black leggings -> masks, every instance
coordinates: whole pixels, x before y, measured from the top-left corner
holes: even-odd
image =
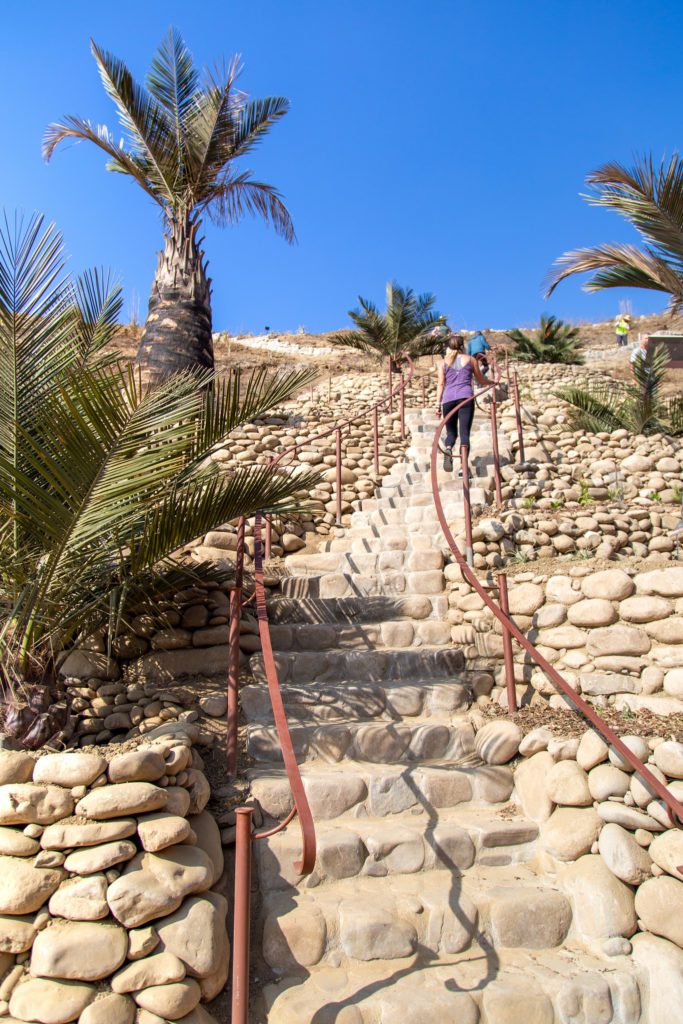
[[[474,414],[474,399],[461,406],[459,410],[446,424],[446,438],[445,443],[447,447],[453,447],[458,436],[459,429],[461,445],[470,447],[470,431]],[[454,401],[442,403],[442,414],[444,418],[464,399],[457,399]]]

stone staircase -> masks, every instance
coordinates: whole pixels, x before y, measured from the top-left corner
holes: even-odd
[[[444,543],[431,499],[429,456],[436,419],[421,410],[407,414],[412,440],[405,459],[351,518],[351,525],[317,554],[298,554],[286,559],[290,573],[269,603],[271,632],[283,698],[317,832],[318,854],[314,874],[299,880],[292,865],[301,852],[297,825],[255,844],[262,917],[257,934],[265,961],[277,980],[267,985],[253,1022],[276,1024],[408,1024],[632,1024],[641,1020],[638,984],[623,957],[606,959],[582,945],[574,933],[570,902],[550,875],[541,872],[535,859],[538,828],[510,799],[514,781],[510,767],[485,764],[476,756],[471,687],[462,652],[451,645],[443,571]],[[242,688],[253,793],[269,826],[283,819],[293,806],[271,717],[261,654],[251,657],[252,682]],[[488,420],[478,413],[472,439],[472,502],[484,501],[490,492]],[[457,528],[463,516],[461,482],[439,469],[444,507]]]

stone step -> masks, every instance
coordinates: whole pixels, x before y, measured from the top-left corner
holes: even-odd
[[[296,598],[338,598],[357,597],[361,598],[381,596],[399,598],[404,594],[433,596],[443,593],[446,587],[442,570],[412,571],[387,571],[366,574],[333,572],[318,576],[306,576],[302,575],[283,577],[280,583],[280,591],[284,596]],[[332,553],[337,558],[337,553]]]
[[[330,723],[310,722],[304,725],[295,711],[289,707],[288,722],[294,752],[298,761],[321,760],[329,764],[347,761],[382,764],[414,764],[446,759],[456,759],[471,754],[474,748],[474,734],[471,726],[464,716],[460,722],[408,721],[359,722],[346,719]],[[248,724],[246,730],[246,752],[258,762],[282,763],[282,754],[278,734],[274,726],[261,724]],[[265,700],[260,700],[259,710],[264,710]]]
[[[468,757],[458,762],[427,765],[392,765],[352,762],[337,764],[307,762],[301,766],[301,774],[315,824],[348,815],[355,817],[388,817],[395,821],[397,815],[426,813],[436,820],[444,808],[469,809],[507,804],[513,788],[513,775],[510,767],[482,765],[476,758]],[[292,807],[290,787],[283,767],[271,764],[249,770],[252,795],[257,799],[265,816],[280,821],[288,815]]]
[[[263,894],[263,950],[266,961],[272,966],[271,934],[285,935],[292,960],[301,962],[300,954],[311,946],[312,935],[318,934],[316,964],[355,967],[358,963],[380,958],[394,961],[396,967],[417,955],[417,963],[426,966],[433,956],[459,953],[473,945],[492,952],[505,948],[557,949],[565,941],[573,918],[569,898],[545,879],[541,882],[528,865],[518,864],[501,868],[479,866],[475,872],[460,873],[455,864],[450,870],[434,870],[420,875],[418,886],[410,874],[347,877],[312,889]],[[573,1018],[596,1024],[600,1018]]]
[[[445,540],[440,534],[424,533],[400,524],[367,524],[351,526],[344,531],[342,536],[337,535],[330,541],[323,541],[320,546],[320,551],[348,551],[361,550],[358,542],[372,541],[371,547],[363,546],[362,550],[430,550],[434,548],[441,550],[448,550]]]
[[[409,618],[401,618],[394,620],[388,618],[383,621],[374,623],[296,623],[271,625],[270,630],[272,646],[275,651],[323,651],[332,648],[401,648],[451,644],[451,626],[449,622],[430,619],[414,622]]]
[[[422,970],[419,955],[398,960],[371,959],[353,964],[353,969],[324,962],[319,966],[310,963],[321,942],[312,941],[305,972],[289,955],[289,969],[283,968],[284,978],[265,987],[263,1016],[274,1024],[333,1023],[346,1024],[468,1024],[594,1024],[644,1024],[638,978],[629,960],[614,957],[608,962],[576,946],[560,950],[496,949],[476,944],[456,957],[451,954],[431,955]],[[269,957],[276,953],[276,937],[269,933]]]
[[[317,652],[275,652],[274,659],[280,685],[287,683],[333,683],[345,680],[355,680],[364,684],[394,680],[412,681],[426,679],[452,679],[458,676],[465,664],[463,652],[452,647],[424,647],[417,649],[353,650],[334,649]],[[249,667],[257,683],[266,682],[262,652],[257,652],[249,659]]]
[[[370,575],[380,572],[405,569],[409,573],[443,569],[443,556],[440,550],[433,549],[429,550],[404,551],[396,549],[390,550],[362,551],[341,552],[331,551],[317,553],[293,554],[286,557],[285,564],[288,571],[293,575],[318,575],[322,573],[340,573]]]
[[[439,521],[436,509],[433,505],[429,507],[384,507],[373,510],[359,510],[351,513],[350,521],[352,526],[371,525],[400,525],[414,526],[417,531],[439,529]],[[449,524],[453,521],[460,521],[464,524],[464,506],[461,501],[456,503],[449,501],[442,503],[444,513]],[[472,505],[485,505],[487,501],[487,494],[482,488],[470,487],[470,500]]]
[[[356,597],[336,599],[312,598],[295,598],[277,594],[267,600],[268,617],[272,628],[285,624],[296,623],[329,624],[335,626],[356,626],[360,624],[379,624],[387,621],[416,620],[418,624],[427,620],[444,620],[448,611],[448,600],[445,594],[431,596],[423,595]]]
[[[465,673],[449,681],[417,680],[406,683],[399,681],[388,681],[383,684],[347,681],[323,684],[316,682],[281,685],[281,694],[290,724],[297,725],[315,723],[319,725],[381,721],[385,724],[426,719],[426,724],[450,724],[454,715],[467,711],[472,701],[469,674]],[[247,722],[271,724],[273,720],[272,710],[267,684],[245,684],[240,691],[242,710]],[[467,753],[472,749],[469,739],[465,738],[464,743]]]
[[[314,873],[306,889],[352,877],[381,877],[445,870],[463,874],[478,866],[504,866],[529,862],[535,855],[539,825],[521,815],[509,818],[506,810],[460,808],[440,813],[437,822],[424,810],[422,814],[401,818],[390,824],[383,818],[344,818],[318,824],[316,830],[317,856]],[[286,829],[254,845],[262,892],[284,891],[296,886],[301,880],[294,867],[300,851],[300,836],[295,829]]]

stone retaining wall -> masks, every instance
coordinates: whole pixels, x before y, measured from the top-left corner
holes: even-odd
[[[182,1018],[188,1024],[215,1024],[215,1018],[200,1004],[213,1000],[226,983],[230,951],[225,922],[228,904],[222,893],[223,855],[218,825],[205,809],[210,790],[194,745],[198,734],[195,726],[175,724],[153,730],[143,744],[112,756],[101,751],[48,754],[35,760],[26,753],[0,749],[0,1019],[48,1024],[133,1024],[146,1024]]]
[[[645,571],[618,568],[595,572],[586,566],[575,566],[553,574],[522,573],[509,579],[510,614],[518,626],[571,685],[596,705],[608,703],[623,711],[646,709],[660,715],[683,714],[683,565]],[[505,702],[502,628],[478,594],[465,582],[454,582],[448,596],[452,642],[463,646],[468,667],[480,672],[475,689],[482,700]],[[548,699],[553,706],[565,707],[565,699],[518,644],[513,644],[518,700],[526,703]],[[458,565],[447,566],[446,576],[460,577]]]

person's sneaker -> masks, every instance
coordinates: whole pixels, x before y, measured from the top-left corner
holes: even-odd
[[[453,466],[452,447],[446,447],[444,453],[443,464],[443,468],[445,472],[452,472]]]

